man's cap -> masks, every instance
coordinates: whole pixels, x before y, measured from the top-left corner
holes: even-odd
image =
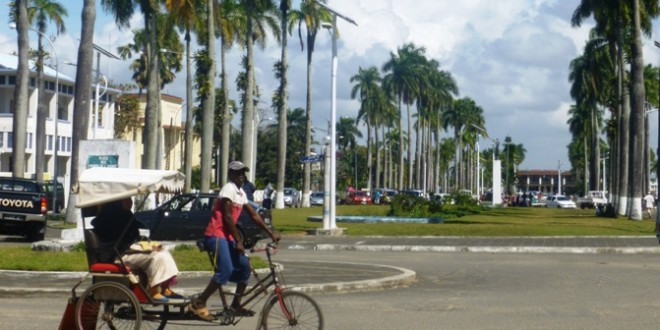
[[[233,161],[229,163],[229,170],[238,171],[242,170],[249,171],[249,168],[243,163],[239,161]]]

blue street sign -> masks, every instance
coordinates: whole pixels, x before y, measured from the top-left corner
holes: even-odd
[[[303,163],[310,163],[321,162],[323,159],[323,155],[310,155],[302,157],[301,156],[300,162]]]

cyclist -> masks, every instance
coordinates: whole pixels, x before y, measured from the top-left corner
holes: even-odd
[[[197,297],[193,298],[188,309],[203,320],[211,321],[215,318],[209,313],[206,303],[209,297],[223,285],[230,281],[236,283],[236,291],[231,306],[236,316],[253,316],[254,312],[240,307],[242,295],[245,291],[251,273],[249,260],[244,253],[244,246],[236,227],[238,219],[242,211],[246,210],[256,224],[260,227],[276,242],[280,240],[280,235],[270,230],[261,217],[248,202],[246,194],[242,188],[246,178],[245,173],[250,169],[240,161],[233,161],[229,163],[228,176],[229,182],[223,186],[215,201],[210,221],[205,232],[205,245],[206,249],[215,253],[215,273],[204,291]]]

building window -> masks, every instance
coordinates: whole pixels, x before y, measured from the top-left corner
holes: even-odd
[[[53,149],[52,145],[53,141],[53,136],[51,135],[47,135],[47,148],[45,149],[52,151]]]
[[[36,82],[35,78],[30,78],[29,80],[29,84],[31,87],[35,87],[36,86]]]
[[[70,152],[71,152],[72,148],[72,138],[68,137],[67,140],[67,151]]]
[[[0,85],[2,85],[6,84],[6,76],[0,76]]]
[[[9,85],[16,85],[16,76],[9,76]]]
[[[13,148],[13,138],[14,134],[11,132],[7,134],[7,145],[9,148]]]
[[[32,149],[32,143],[33,133],[28,133],[27,138],[27,149]]]
[[[4,138],[5,132],[0,132],[0,148],[4,146]]]

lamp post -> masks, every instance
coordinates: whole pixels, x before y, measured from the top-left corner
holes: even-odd
[[[337,119],[336,108],[336,89],[337,58],[337,16],[348,22],[357,26],[357,23],[351,19],[330,8],[321,2],[315,1],[317,5],[329,11],[332,15],[332,56],[331,79],[331,119],[332,123],[336,123]],[[325,230],[332,229],[336,229],[336,159],[336,125],[331,125],[330,144],[330,217],[328,227],[323,226]]]
[[[168,170],[172,170],[173,169],[171,153],[172,155],[174,148],[175,137],[174,130],[174,118],[178,116],[179,113],[186,103],[185,101],[177,110],[174,115],[170,117],[170,150],[168,153]]]
[[[609,155],[608,154],[604,154],[601,158],[602,166],[602,189],[603,191],[607,191],[606,176],[606,160],[609,159]]]
[[[492,162],[492,191],[493,199],[492,201],[493,205],[498,205],[502,203],[501,188],[501,164],[496,155],[499,148],[499,139],[493,139],[487,136],[486,137],[487,132],[484,128],[479,126],[475,124],[471,124],[471,126],[484,133],[483,137],[488,139],[492,141],[493,145]]]
[[[59,146],[58,127],[59,93],[59,64],[56,49],[50,38],[40,31],[30,27],[29,30],[33,31],[45,38],[52,48],[55,61],[55,92],[54,90],[55,103],[54,136],[53,167],[53,214],[57,209],[58,200],[57,202],[57,185],[58,181],[57,177],[58,161],[58,150]],[[10,23],[9,25],[10,29],[16,29],[16,23]],[[36,165],[41,167],[41,164]],[[44,90],[39,92],[45,92]]]

